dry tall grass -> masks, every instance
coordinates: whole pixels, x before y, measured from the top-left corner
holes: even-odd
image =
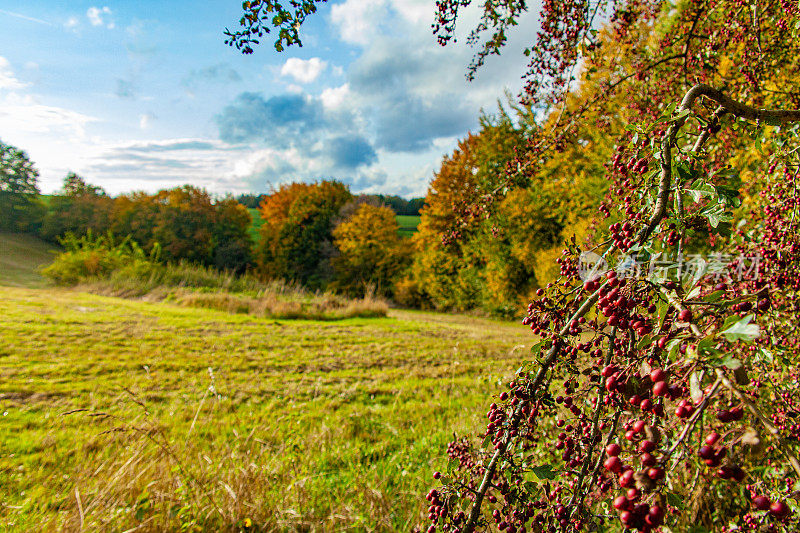
[[[222,292],[216,293],[207,293],[187,291],[179,291],[170,296],[178,303],[185,306],[221,310],[233,313],[245,313],[262,317],[289,319],[332,320],[359,317],[365,318],[386,316],[388,309],[387,302],[370,295],[360,299],[351,299],[331,294],[322,294],[297,300],[282,299],[278,294],[271,292],[264,292],[255,297]]]
[[[190,263],[162,264],[145,255],[138,246],[128,241],[117,245],[110,236],[94,240],[88,238],[73,241],[70,247],[43,270],[43,274],[59,285],[76,286],[89,292],[106,295],[153,300],[170,300],[185,306],[214,309],[235,313],[246,313],[263,317],[289,319],[330,320],[359,317],[365,318],[386,316],[388,305],[368,290],[366,296],[358,300],[328,293],[311,292],[295,284],[279,280],[263,281],[251,275],[238,275]]]
[[[322,507],[306,488],[326,473],[300,474],[286,468],[286,456],[298,455],[298,444],[255,437],[256,427],[246,435],[226,427],[230,437],[212,451],[203,444],[204,436],[219,433],[218,412],[225,404],[211,385],[201,400],[188,430],[179,434],[153,416],[144,401],[131,391],[120,416],[86,410],[71,412],[65,416],[86,416],[86,423],[97,427],[97,435],[85,443],[84,450],[87,454],[107,445],[121,450],[98,464],[88,463],[86,469],[73,473],[73,492],[66,495],[60,506],[58,523],[43,524],[44,529],[67,531],[106,531],[117,530],[129,532],[198,531],[357,531],[366,518],[381,531],[392,531],[390,489],[353,483],[341,489],[348,497],[327,499]],[[307,437],[308,448],[334,447],[354,429],[349,427],[334,429],[324,426]],[[358,511],[353,508],[347,502],[361,501]]]

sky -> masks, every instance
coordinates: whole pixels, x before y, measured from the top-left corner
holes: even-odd
[[[268,191],[286,182],[338,179],[356,192],[423,196],[444,155],[452,152],[460,138],[477,129],[481,109],[494,113],[505,91],[519,92],[525,64],[521,51],[535,27],[534,13],[525,14],[504,55],[491,58],[472,83],[465,80],[466,69],[475,50],[459,42],[441,48],[430,31],[435,6],[432,0],[346,0],[326,3],[303,27],[303,48],[294,46],[279,54],[272,47],[271,35],[248,57],[225,45],[223,31],[237,28],[242,6],[238,0],[145,0],[108,2],[0,0],[0,140],[24,150],[40,171],[39,188],[46,194],[59,189],[67,172],[73,171],[112,194],[141,190],[150,192],[189,183],[217,194]],[[476,21],[476,13],[466,13],[464,31]]]

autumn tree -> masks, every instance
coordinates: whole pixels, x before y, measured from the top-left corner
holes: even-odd
[[[368,289],[373,289],[380,295],[391,296],[394,281],[410,259],[408,247],[399,233],[399,228],[394,211],[387,206],[376,206],[366,203],[360,205],[352,214],[334,228],[333,232],[334,244],[339,254],[333,260],[335,275],[334,288],[358,296],[363,296]]]
[[[90,232],[95,235],[100,235],[105,233],[110,229],[112,222],[113,201],[101,187],[89,184],[77,174],[70,172],[65,178],[61,191],[51,197],[46,211],[41,230],[42,237],[48,240],[55,241],[69,233],[79,236]]]
[[[292,183],[282,186],[262,202],[260,209],[264,223],[261,228],[261,239],[258,258],[260,271],[268,277],[294,280],[313,288],[321,288],[333,278],[333,269],[330,261],[334,253],[332,233],[334,222],[341,208],[351,200],[352,196],[344,184],[334,181],[321,181],[313,184]]]
[[[212,265],[218,269],[242,273],[251,265],[253,244],[248,230],[252,222],[252,218],[246,207],[233,198],[228,197],[214,202],[215,218],[212,230]]]
[[[163,261],[186,261],[238,272],[244,271],[251,263],[252,240],[247,232],[252,219],[246,208],[231,198],[213,199],[205,190],[190,186],[160,190],[154,195],[139,192],[114,198],[111,230],[114,235],[129,237],[146,251]]]

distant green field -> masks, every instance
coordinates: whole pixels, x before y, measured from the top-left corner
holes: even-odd
[[[399,226],[400,226],[400,234],[406,237],[413,235],[417,230],[421,218],[420,216],[398,215],[396,217]]]
[[[263,224],[263,220],[258,209],[254,208],[247,208],[252,218],[252,222],[249,228],[249,232],[254,242],[258,242],[259,238],[259,229]]]
[[[435,485],[430,472],[447,468],[446,445],[455,430],[461,435],[475,433],[500,379],[508,379],[533,341],[527,328],[516,324],[422,312],[392,311],[389,318],[344,320],[336,323],[278,320],[200,309],[90,295],[59,289],[38,290],[0,287],[0,413],[0,521],[5,531],[407,531],[424,520],[426,492]]]
[[[396,219],[400,227],[399,232],[402,236],[406,237],[410,236],[417,231],[417,227],[420,221],[420,216],[397,215]],[[263,223],[259,210],[250,208],[252,209],[248,209],[252,217],[253,222],[249,229],[250,234],[256,243],[258,241],[259,237],[258,231]]]
[[[0,285],[20,287],[42,287],[47,285],[46,281],[38,272],[39,267],[46,265],[52,262],[56,251],[56,247],[31,235],[0,232]]]

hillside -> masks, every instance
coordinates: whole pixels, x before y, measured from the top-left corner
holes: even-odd
[[[0,285],[35,288],[46,286],[47,282],[38,272],[39,268],[52,262],[54,254],[57,250],[54,246],[31,235],[8,233],[0,232]]]

